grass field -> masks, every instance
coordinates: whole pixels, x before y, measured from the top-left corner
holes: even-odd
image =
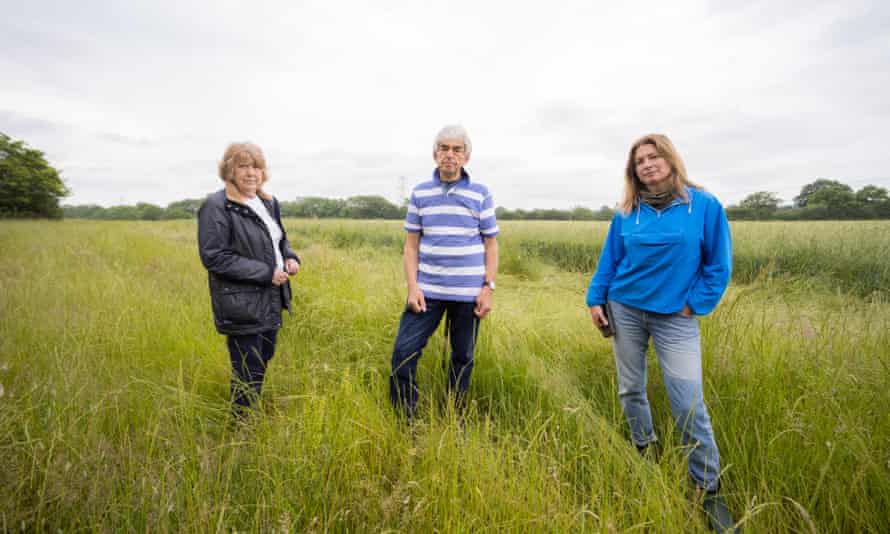
[[[659,372],[650,373],[650,399],[666,452],[658,464],[641,459],[630,444],[617,398],[611,346],[595,332],[582,302],[607,227],[605,223],[502,223],[502,269],[493,313],[482,325],[467,419],[460,425],[444,401],[443,339],[434,335],[419,366],[423,420],[411,433],[400,428],[388,402],[386,386],[391,348],[404,298],[400,258],[402,235],[399,222],[288,220],[285,225],[305,265],[295,284],[296,311],[286,320],[269,373],[261,415],[242,427],[228,424],[229,363],[223,337],[213,330],[205,272],[197,259],[194,222],[0,221],[0,512],[0,531],[24,531],[495,532],[706,532],[701,513],[691,500],[683,449],[674,431]],[[887,532],[890,514],[890,222],[734,223],[736,260],[733,284],[716,312],[702,319],[706,395],[723,461],[726,496],[747,532]]]

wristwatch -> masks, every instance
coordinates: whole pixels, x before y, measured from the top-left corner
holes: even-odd
[[[490,288],[492,292],[494,292],[496,288],[496,285],[494,281],[484,281],[482,285]]]

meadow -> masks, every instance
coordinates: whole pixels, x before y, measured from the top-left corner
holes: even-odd
[[[630,444],[618,400],[611,346],[592,326],[583,298],[607,229],[607,223],[501,222],[501,268],[493,313],[482,325],[467,415],[459,419],[444,399],[443,338],[437,332],[420,361],[421,423],[406,431],[390,408],[386,388],[392,344],[405,294],[400,255],[403,236],[400,222],[286,220],[287,231],[305,266],[294,282],[295,312],[285,317],[259,413],[245,425],[232,425],[228,410],[230,368],[223,338],[213,330],[205,272],[197,258],[194,222],[0,221],[0,531],[180,532],[707,532],[686,475],[685,451],[675,434],[655,357],[650,354],[650,397],[665,454],[656,462],[641,458]],[[890,521],[890,222],[734,223],[734,280],[718,309],[701,319],[706,395],[723,461],[725,497],[747,532],[886,532]]]

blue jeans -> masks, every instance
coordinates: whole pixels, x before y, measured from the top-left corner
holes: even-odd
[[[633,441],[640,448],[657,441],[647,395],[647,364],[646,355],[650,336],[654,345],[676,425],[681,434],[683,444],[691,447],[689,454],[689,472],[696,484],[709,491],[718,490],[720,469],[719,453],[703,397],[700,332],[697,319],[676,314],[659,314],[642,310],[609,300],[611,316],[616,332],[613,342],[618,377],[619,397],[630,428]]]
[[[416,371],[418,362],[430,336],[434,333],[440,322],[443,315],[447,312],[448,333],[451,344],[451,354],[448,370],[448,390],[461,394],[467,391],[474,363],[473,358],[479,321],[474,313],[475,303],[426,299],[427,312],[416,313],[406,307],[401,318],[392,356],[392,373],[390,377],[390,395],[393,405],[410,418],[415,415],[418,393],[416,382]]]

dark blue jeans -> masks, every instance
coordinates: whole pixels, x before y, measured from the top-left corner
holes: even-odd
[[[259,334],[239,335],[232,335],[227,337],[227,343],[230,355],[233,371],[231,387],[233,407],[233,412],[237,415],[243,414],[244,409],[255,403],[261,392],[267,366],[274,354],[277,330],[270,330]]]
[[[392,373],[390,377],[390,395],[393,405],[408,417],[414,417],[418,395],[416,380],[416,371],[418,362],[424,348],[441,321],[442,316],[447,313],[447,324],[451,345],[451,356],[448,368],[448,389],[460,395],[467,391],[474,363],[473,358],[479,324],[479,320],[474,313],[475,303],[426,299],[427,312],[415,313],[407,307],[402,315],[392,357]]]

